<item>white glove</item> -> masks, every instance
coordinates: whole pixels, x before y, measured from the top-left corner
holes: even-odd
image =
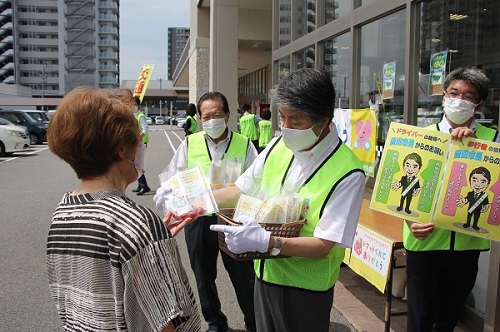
[[[166,195],[167,195],[172,192],[172,188],[168,186],[162,184],[160,188],[158,188],[154,197],[153,196],[153,201],[154,201],[157,208],[161,210],[164,210],[165,206],[165,201],[167,200]]]
[[[255,219],[247,216],[241,216],[234,219],[244,224],[241,226],[215,225],[210,226],[211,231],[225,232],[225,239],[228,249],[232,252],[236,254],[247,252],[256,252],[266,253],[268,250],[271,233],[270,231],[266,231]]]

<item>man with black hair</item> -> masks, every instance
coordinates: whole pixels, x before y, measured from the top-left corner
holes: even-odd
[[[239,120],[240,133],[245,136],[249,138],[252,142],[257,150],[259,149],[259,136],[258,123],[262,119],[251,112],[251,106],[248,104],[244,104],[242,108],[243,112],[242,116]]]

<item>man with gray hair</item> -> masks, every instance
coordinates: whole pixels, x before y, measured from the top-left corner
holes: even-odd
[[[244,174],[235,182],[235,186],[213,192],[220,209],[234,207],[241,193],[249,194],[268,188],[283,188],[281,195],[288,195],[292,192],[302,198],[310,200],[306,223],[301,230],[300,238],[281,238],[272,235],[251,218],[244,219],[242,228],[222,225],[211,225],[211,230],[224,232],[229,250],[236,253],[257,251],[275,256],[279,254],[291,257],[285,258],[253,261],[256,277],[254,301],[257,331],[329,331],[330,313],[333,302],[333,291],[344,255],[344,248],[351,247],[356,229],[365,187],[365,178],[360,161],[339,138],[335,128],[330,128],[334,108],[335,92],[329,73],[321,69],[303,68],[280,81],[278,87],[270,93],[278,109],[282,135],[273,139]]]

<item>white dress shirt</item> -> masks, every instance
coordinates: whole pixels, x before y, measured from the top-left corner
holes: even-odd
[[[187,169],[187,143],[186,138],[176,151],[168,167],[167,174],[167,178],[170,178],[178,172],[183,171]],[[213,161],[218,161],[222,159],[232,136],[232,132],[230,130],[227,137],[223,140],[217,143],[214,142],[209,136],[205,134],[205,138],[207,142],[208,148]],[[248,145],[245,161],[245,169],[248,169],[252,163],[256,160],[258,154],[253,144],[250,142]]]

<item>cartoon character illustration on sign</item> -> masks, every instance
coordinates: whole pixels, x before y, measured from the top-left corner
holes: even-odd
[[[357,149],[362,147],[367,150],[371,149],[370,148],[370,138],[372,131],[372,122],[368,120],[365,121],[359,120],[356,123],[356,139],[354,143],[354,148]]]
[[[391,184],[391,190],[397,190],[402,187],[402,191],[401,195],[400,204],[396,209],[398,211],[402,211],[404,202],[406,201],[405,211],[407,214],[411,214],[410,206],[413,196],[418,195],[421,189],[419,180],[417,176],[422,167],[422,159],[420,155],[416,153],[410,153],[404,158],[403,163],[403,169],[406,175],[402,176],[401,181],[396,181]]]
[[[488,169],[484,167],[478,167],[471,171],[469,176],[469,180],[472,191],[468,192],[465,197],[461,196],[456,202],[458,207],[462,207],[468,203],[467,223],[463,224],[463,228],[469,228],[471,224],[471,220],[473,216],[472,228],[477,231],[480,230],[478,223],[480,214],[486,212],[492,204],[489,202],[487,193],[485,192],[491,181],[491,175]]]

